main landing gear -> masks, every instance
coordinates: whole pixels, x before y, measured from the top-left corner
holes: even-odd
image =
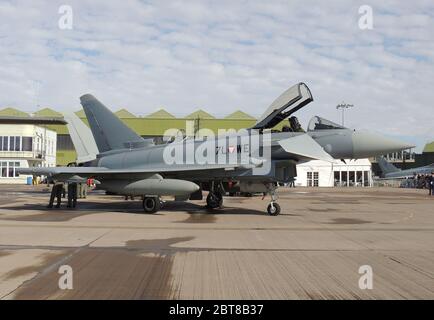
[[[160,198],[161,197],[155,196],[145,196],[143,199],[143,208],[146,213],[155,213],[161,209],[163,205],[163,203]]]
[[[210,191],[206,199],[207,204],[207,208],[213,209],[220,208],[223,206],[223,196],[221,192],[212,192]]]
[[[224,207],[223,206],[223,201],[224,189],[221,183],[217,183],[213,181],[211,181],[210,188],[210,190],[206,199],[207,206],[206,207],[210,209],[215,209]]]

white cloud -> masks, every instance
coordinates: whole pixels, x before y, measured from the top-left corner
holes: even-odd
[[[285,89],[296,82],[307,82],[316,100],[298,114],[305,124],[311,115],[318,114],[336,120],[340,117],[334,106],[343,100],[355,104],[355,108],[348,112],[348,124],[355,127],[387,132],[393,135],[420,137],[420,141],[432,139],[434,59],[434,4],[430,1],[385,1],[373,5],[374,29],[362,31],[358,27],[359,1],[272,1],[137,1],[110,2],[99,0],[86,2],[75,0],[69,2],[74,11],[74,30],[58,30],[58,9],[65,1],[2,1],[0,5],[0,89],[0,106],[15,106],[28,111],[37,110],[36,103],[59,110],[80,109],[79,96],[90,91],[113,109],[124,107],[137,114],[146,114],[164,105],[173,114],[184,115],[199,107],[222,117],[237,107],[257,116]],[[40,89],[36,99],[32,81],[41,81]]]

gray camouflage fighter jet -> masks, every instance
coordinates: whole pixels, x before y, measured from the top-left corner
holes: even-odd
[[[85,162],[76,167],[34,168],[20,168],[20,174],[44,175],[53,181],[65,182],[92,177],[99,182],[98,188],[111,193],[128,196],[137,195],[143,197],[143,208],[145,212],[153,213],[159,210],[162,204],[159,197],[168,195],[185,200],[189,199],[196,200],[202,199],[202,190],[209,191],[206,200],[208,208],[214,209],[222,206],[223,196],[226,192],[236,192],[261,193],[272,196],[266,212],[271,215],[278,215],[281,210],[276,197],[278,183],[292,181],[296,175],[296,164],[316,159],[332,162],[336,159],[369,157],[410,148],[407,144],[391,140],[375,134],[359,132],[345,128],[317,116],[311,121],[307,133],[295,127],[289,127],[283,132],[277,132],[271,129],[291,116],[290,124],[297,124],[296,118],[291,115],[313,100],[310,90],[304,83],[298,83],[281,94],[261,116],[253,127],[241,132],[232,133],[197,139],[189,137],[178,139],[166,144],[156,144],[150,139],[142,138],[125,125],[108,109],[90,94],[83,95],[80,99],[91,129],[98,151],[95,157],[83,155]],[[80,149],[95,150],[94,146]]]
[[[382,179],[404,179],[409,178],[422,174],[429,175],[434,172],[434,163],[426,166],[403,170],[398,168],[392,164],[387,161],[383,156],[377,159],[381,170],[383,174]]]

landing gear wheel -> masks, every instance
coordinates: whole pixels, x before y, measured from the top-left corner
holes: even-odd
[[[214,193],[210,192],[207,197],[206,201],[207,203],[207,207],[211,209],[221,208],[223,205],[223,195],[220,193]]]
[[[143,208],[146,213],[154,213],[158,211],[161,207],[160,199],[157,197],[145,197],[143,201]]]
[[[272,216],[276,216],[280,214],[281,209],[279,204],[277,203],[270,203],[267,208],[267,210],[268,214]]]

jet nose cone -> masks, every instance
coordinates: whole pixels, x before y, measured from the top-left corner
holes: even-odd
[[[382,155],[393,152],[409,149],[414,147],[413,145],[385,137],[381,135],[372,133],[364,132],[355,132],[352,134],[353,148],[354,158],[365,158]]]

